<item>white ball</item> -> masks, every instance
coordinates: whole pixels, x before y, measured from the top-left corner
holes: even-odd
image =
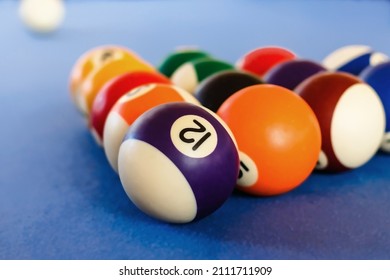
[[[40,33],[47,33],[55,31],[60,25],[63,22],[65,14],[65,6],[62,0],[21,0],[19,10],[19,14],[22,21],[27,27],[33,31]]]

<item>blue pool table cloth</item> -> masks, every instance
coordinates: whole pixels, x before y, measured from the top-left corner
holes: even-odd
[[[320,61],[333,50],[349,44],[363,44],[371,46],[378,51],[390,54],[390,1],[257,1],[253,0],[189,1],[66,1],[67,12],[65,21],[58,31],[48,36],[38,36],[25,30],[17,15],[18,1],[2,0],[0,4],[0,148],[0,259],[268,259],[390,259],[390,155],[378,154],[367,164],[355,170],[339,174],[313,174],[299,188],[285,195],[266,198],[253,197],[235,192],[221,208],[210,216],[199,221],[183,225],[168,224],[152,219],[138,210],[127,197],[116,174],[111,169],[102,150],[94,142],[82,118],[71,102],[68,90],[68,79],[71,68],[81,54],[93,47],[105,44],[117,44],[129,47],[154,65],[158,65],[167,54],[180,45],[196,45],[219,58],[233,63],[246,52],[257,47],[269,45],[282,46],[294,51],[301,57]]]

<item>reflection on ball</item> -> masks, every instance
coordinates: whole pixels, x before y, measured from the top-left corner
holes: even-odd
[[[367,162],[374,156],[378,149],[383,138],[385,127],[385,115],[383,106],[377,94],[373,88],[356,77],[350,74],[341,72],[332,73],[324,72],[315,75],[309,78],[299,85],[295,91],[312,107],[319,121],[323,138],[322,143],[322,154],[317,165],[317,169],[327,171],[338,172],[356,168],[361,166]]]
[[[320,152],[321,142],[321,135],[319,125],[314,113],[307,103],[295,93],[285,88],[274,85],[255,85],[243,89],[235,93],[225,101],[217,112],[231,129],[237,141],[240,157],[240,173],[238,179],[238,188],[243,191],[255,195],[278,195],[289,191],[297,187],[310,175],[316,164]]]
[[[233,137],[224,123],[212,112],[199,106],[182,102],[173,102],[155,107],[142,114],[134,123],[127,133],[123,142],[120,146],[118,164],[120,179],[127,194],[137,207],[149,215],[161,220],[176,223],[186,223],[209,215],[219,208],[229,197],[235,186],[238,173],[238,153]]]
[[[121,97],[111,110],[106,120],[103,133],[103,144],[106,156],[110,164],[116,172],[118,163],[117,164],[119,148],[124,136],[129,128],[138,117],[146,111],[158,105],[170,102],[178,101],[189,102],[199,104],[199,102],[189,93],[182,89],[172,85],[164,84],[149,84],[147,85],[138,87],[134,89],[127,94]]]

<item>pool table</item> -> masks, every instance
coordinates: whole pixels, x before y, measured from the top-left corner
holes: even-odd
[[[187,224],[178,225],[161,222],[151,218],[137,209],[125,194],[118,176],[110,167],[103,151],[94,141],[82,117],[72,104],[68,87],[69,74],[78,57],[86,51],[99,45],[114,44],[126,46],[156,66],[176,47],[184,45],[197,46],[223,60],[234,63],[245,53],[257,47],[272,45],[285,47],[293,51],[300,57],[320,61],[336,48],[352,44],[363,44],[390,55],[390,1],[307,1],[303,0],[287,1],[226,0],[214,1],[199,0],[97,1],[66,1],[66,17],[60,28],[54,33],[42,35],[29,32],[18,18],[18,1],[4,0],[0,2],[0,129],[0,260],[124,259],[189,260],[210,259],[295,260],[390,259],[390,154],[379,153],[362,167],[346,172],[334,174],[313,173],[301,186],[284,195],[263,198],[251,196],[235,191],[222,207],[206,218]]]

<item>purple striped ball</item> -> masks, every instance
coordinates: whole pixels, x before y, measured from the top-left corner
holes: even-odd
[[[150,216],[164,221],[176,223],[185,223],[202,218],[214,212],[226,201],[231,194],[236,184],[239,170],[239,158],[235,140],[226,124],[214,113],[203,107],[187,103],[177,102],[172,102],[155,107],[147,111],[136,120],[127,133],[120,147],[118,162],[119,175],[123,186],[127,194],[137,207]]]

